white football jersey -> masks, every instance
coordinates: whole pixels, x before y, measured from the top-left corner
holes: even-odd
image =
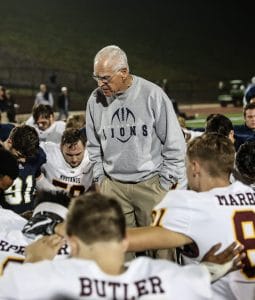
[[[31,126],[35,128],[39,136],[40,141],[50,141],[55,143],[59,143],[61,142],[61,138],[66,126],[66,124],[65,122],[60,120],[58,121],[54,121],[54,122],[50,127],[45,130],[44,131],[39,129],[39,128],[34,122],[34,120],[32,116],[30,116],[30,118],[24,123],[27,125]]]
[[[164,299],[173,300],[179,299],[184,300],[194,300],[211,299],[212,294],[210,284],[210,275],[205,266],[189,266],[181,267],[171,262],[163,260],[155,260],[144,257],[140,257],[131,262],[125,272],[120,275],[115,276],[104,273],[94,261],[71,258],[59,261],[44,261],[32,264],[27,264],[8,270],[0,280],[0,299],[61,299],[65,298],[78,299],[127,299],[149,299],[160,300]]]
[[[34,240],[26,237],[22,232],[23,227],[28,221],[22,217],[11,210],[0,208],[0,276],[7,271],[9,267],[13,267],[13,263],[22,263],[25,257],[25,247],[34,241]],[[70,253],[70,247],[66,244],[61,247],[55,259],[62,259],[68,257]],[[40,238],[40,236],[37,237]]]
[[[233,293],[240,299],[254,299],[255,291],[255,195],[254,190],[238,181],[237,181],[227,187],[215,188],[209,191],[199,193],[192,191],[170,191],[156,207],[153,211],[154,220],[153,226],[161,226],[175,232],[181,233],[191,238],[196,243],[190,246],[185,246],[183,250],[184,259],[185,263],[195,262],[199,261],[211,247],[217,243],[221,242],[223,249],[236,240],[245,246],[246,254],[245,262],[246,266],[244,270],[231,273],[214,284],[214,290],[224,294],[223,289],[226,289],[226,294],[230,297],[217,298],[215,295],[215,299],[233,299],[229,290],[230,285]],[[237,291],[241,289],[237,288],[238,285],[245,287],[245,294],[239,295]]]
[[[54,121],[54,122],[50,127],[43,131],[41,130],[36,126],[35,127],[38,133],[40,141],[48,141],[56,143],[60,143],[62,135],[65,129],[66,123],[63,121]]]
[[[46,153],[47,158],[47,162],[42,166],[42,170],[48,180],[54,185],[58,187],[66,190],[72,194],[70,195],[78,196],[89,189],[92,184],[93,177],[92,168],[92,164],[89,159],[87,150],[85,149],[84,157],[80,165],[76,167],[72,168],[65,160],[62,154],[59,144],[54,143],[50,142],[42,143],[40,145]]]
[[[19,262],[23,261],[24,257],[25,246],[27,246],[31,241],[24,236],[21,231],[27,222],[27,220],[22,217],[11,210],[0,208],[0,276],[3,272],[3,268],[4,270],[9,262],[15,262],[15,261]]]
[[[32,115],[30,115],[30,116],[25,122],[25,124],[30,126],[34,127],[35,123],[34,124],[34,119]]]

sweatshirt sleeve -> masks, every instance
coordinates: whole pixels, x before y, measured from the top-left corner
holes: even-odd
[[[162,92],[157,102],[157,107],[155,115],[156,132],[162,144],[162,153],[161,153],[163,160],[162,165],[159,176],[160,176],[160,182],[163,188],[167,190],[177,183],[181,180],[185,180],[185,161],[186,145],[185,140],[178,121],[171,101],[163,91]]]
[[[94,110],[93,103],[94,99],[95,101],[93,94],[89,98],[86,111],[86,124],[87,144],[87,148],[89,156],[90,161],[94,164],[93,169],[93,175],[94,181],[101,183],[105,175],[104,173],[102,157],[102,151],[101,147],[100,140],[96,132],[95,127],[93,115]]]

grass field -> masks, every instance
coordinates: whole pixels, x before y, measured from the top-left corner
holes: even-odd
[[[204,127],[205,121],[208,114],[200,114],[196,119],[192,120],[187,120],[186,122],[186,126],[189,127],[195,128]],[[229,118],[230,118],[233,124],[234,125],[238,125],[243,123],[243,117],[242,113],[231,113],[227,114],[224,114]]]

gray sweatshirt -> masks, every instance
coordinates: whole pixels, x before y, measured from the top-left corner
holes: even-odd
[[[146,180],[156,175],[159,175],[162,187],[168,190],[170,185],[178,182],[185,186],[186,181],[184,160],[186,148],[184,137],[179,124],[171,102],[170,100],[160,87],[140,77],[133,76],[133,84],[123,93],[110,97],[105,97],[99,89],[93,91],[87,103],[86,116],[86,131],[88,140],[87,145],[90,159],[94,164],[94,177],[101,181],[105,174],[113,179],[125,182],[138,182]]]

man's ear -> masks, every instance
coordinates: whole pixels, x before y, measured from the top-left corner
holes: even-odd
[[[194,160],[191,162],[192,166],[192,170],[194,175],[196,175],[200,174],[201,167],[200,166],[199,162],[196,160]]]
[[[65,220],[64,222],[57,224],[54,229],[54,233],[59,235],[60,236],[65,237],[66,233],[66,225]]]
[[[52,124],[54,120],[54,113],[50,115],[50,123]]]
[[[128,71],[127,68],[122,68],[120,71],[122,75],[122,78],[125,79],[126,79],[128,75]]]
[[[125,237],[122,241],[122,245],[123,253],[127,252],[128,246],[129,246],[129,242],[127,237]]]
[[[231,130],[229,134],[229,136],[228,136],[232,143],[236,142],[235,141],[234,134],[234,130]]]
[[[68,236],[68,244],[70,245],[71,251],[71,256],[74,257],[78,257],[79,253],[80,253],[80,249],[78,239],[74,236]]]

